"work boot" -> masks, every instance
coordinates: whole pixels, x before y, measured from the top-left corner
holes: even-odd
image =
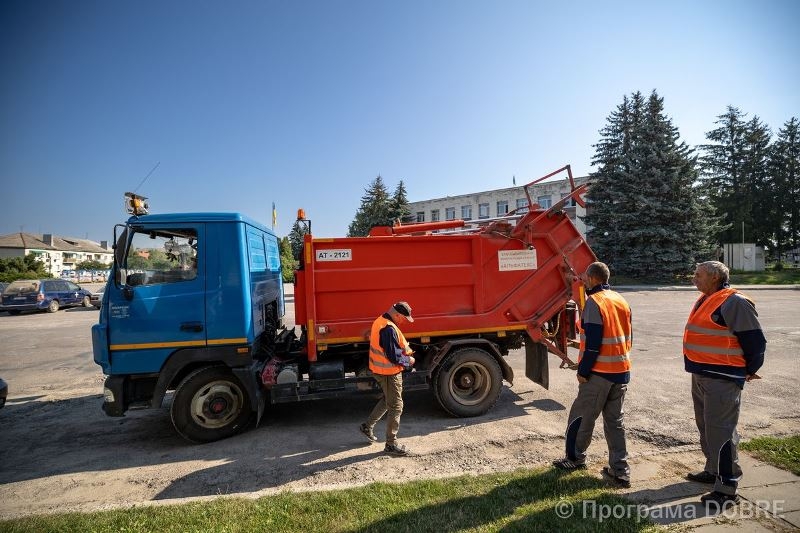
[[[739,501],[739,496],[735,494],[731,495],[716,491],[713,491],[700,497],[700,501],[707,506],[715,506],[718,508],[724,509],[729,506],[736,505]]]
[[[609,467],[603,467],[602,472],[603,476],[607,478],[614,484],[620,487],[625,488],[631,488],[630,478],[627,476],[619,476],[613,473]]]
[[[392,455],[399,456],[406,456],[410,455],[410,451],[403,445],[395,444],[385,444],[384,452]]]
[[[706,484],[714,484],[716,480],[716,476],[712,473],[705,471],[695,473],[690,473],[686,475],[686,478],[691,481]]]
[[[376,442],[378,439],[374,434],[372,429],[368,427],[366,423],[362,423],[359,428],[360,432],[371,442]]]

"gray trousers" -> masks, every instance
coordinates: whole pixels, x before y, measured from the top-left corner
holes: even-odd
[[[386,427],[386,444],[396,444],[397,438],[403,406],[402,392],[403,388],[403,377],[402,372],[394,375],[383,375],[373,374],[374,378],[381,388],[383,395],[373,409],[368,418],[366,424],[371,430],[379,420],[388,412]]]
[[[715,491],[731,495],[735,494],[742,475],[742,471],[738,461],[738,449],[739,436],[737,428],[740,410],[741,390],[737,384],[729,380],[712,378],[697,374],[692,374],[692,396],[695,414],[695,420],[699,431],[701,448],[706,460],[705,470],[716,476]]]
[[[605,438],[608,446],[610,472],[619,477],[629,477],[630,473],[626,443],[623,404],[628,384],[618,384],[596,375],[591,375],[588,382],[579,384],[578,394],[570,410],[566,435],[566,457],[576,463],[584,463],[586,459],[586,452],[590,444],[596,419],[602,412]]]

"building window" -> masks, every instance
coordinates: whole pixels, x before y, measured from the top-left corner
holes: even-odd
[[[449,207],[447,208],[446,209],[446,220],[454,220],[455,218],[455,208],[453,207]]]
[[[435,209],[431,211],[431,221],[434,222],[438,222],[440,219],[440,211],[437,209]]]
[[[482,203],[480,204],[479,205],[479,218],[482,219],[489,218],[489,204],[487,203]]]
[[[502,216],[508,214],[508,201],[504,200],[502,200],[497,202],[497,216]]]
[[[528,211],[528,203],[527,198],[521,198],[516,200],[516,209],[518,213],[527,213]]]
[[[465,205],[461,207],[461,219],[466,220],[471,220],[472,218],[472,205]]]
[[[537,200],[537,202],[541,208],[546,209],[550,208],[552,204],[551,203],[551,196],[549,195],[545,195],[543,196],[539,196]]]
[[[565,203],[564,205],[568,207],[573,207],[576,205],[574,199],[575,198],[569,198]],[[566,197],[571,193],[566,193],[562,195],[562,198]]]
[[[421,222],[425,222],[425,215],[424,211],[421,211],[416,213],[416,222],[421,223]]]

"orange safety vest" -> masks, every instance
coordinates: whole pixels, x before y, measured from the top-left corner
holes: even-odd
[[[389,360],[380,344],[380,331],[387,325],[395,330],[400,346],[407,355],[413,353],[404,336],[396,324],[380,315],[372,324],[370,336],[369,363],[369,368],[374,374],[385,375],[394,375],[403,371],[405,366],[393,363]]]
[[[711,317],[712,313],[724,303],[728,297],[739,292],[734,289],[728,288],[719,290],[706,298],[701,304],[691,311],[684,333],[683,342],[684,355],[694,363],[742,367],[746,366],[743,350],[737,338],[726,326],[722,326],[714,322]]]
[[[630,355],[632,340],[631,312],[628,304],[619,294],[604,289],[589,296],[598,305],[603,323],[603,336],[599,354],[592,368],[592,372],[609,373],[622,373],[629,372],[631,368]],[[582,358],[586,347],[585,334],[583,328],[579,326],[580,332],[579,363]]]

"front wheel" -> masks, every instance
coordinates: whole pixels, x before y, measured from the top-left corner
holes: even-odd
[[[90,296],[86,295],[85,295],[82,300],[82,305],[85,309],[86,308],[92,307],[92,304]]]
[[[56,313],[59,309],[59,303],[58,301],[54,299],[49,304],[47,308],[47,312],[52,313]]]
[[[176,390],[171,407],[171,416],[173,424],[178,433],[191,442],[202,443],[219,440],[233,435],[245,428],[252,414],[249,397],[244,387],[228,368],[223,366],[214,366],[197,370],[188,375],[180,384]]]
[[[447,412],[458,417],[478,416],[487,412],[496,402],[501,391],[502,381],[502,370],[494,357],[485,350],[471,347],[458,350],[447,356],[435,374],[433,385],[435,395],[438,402]]]

